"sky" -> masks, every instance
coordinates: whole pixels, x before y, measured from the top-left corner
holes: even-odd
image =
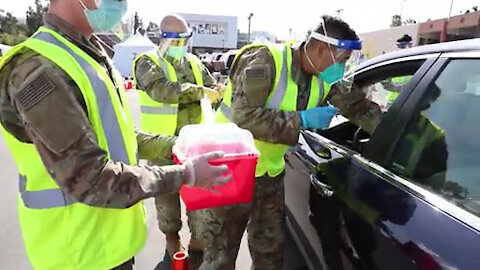
[[[411,18],[420,22],[447,17],[450,9],[451,0],[338,0],[326,1],[302,0],[290,1],[256,0],[177,0],[173,1],[157,0],[129,0],[129,15],[137,11],[145,22],[152,21],[158,23],[165,14],[173,12],[220,15],[232,15],[238,17],[238,26],[242,32],[246,32],[248,28],[248,14],[254,13],[251,23],[253,30],[268,31],[276,35],[280,38],[288,38],[290,28],[296,36],[303,36],[309,29],[314,28],[318,24],[318,20],[323,13],[333,15],[337,10],[341,10],[341,17],[355,29],[357,33],[361,33],[388,28],[390,24],[392,16],[401,12],[404,19]],[[33,5],[34,0],[0,0],[0,8],[19,16],[24,17],[25,11],[29,5]],[[476,5],[480,4],[478,0],[453,0],[452,15],[456,15]]]

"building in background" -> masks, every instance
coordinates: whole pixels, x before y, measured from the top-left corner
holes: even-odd
[[[428,21],[420,24],[418,39],[418,45],[430,44],[447,41],[451,41],[468,39],[480,37],[480,10],[475,12],[469,12],[464,14],[451,17],[448,21],[446,18],[432,21]]]
[[[468,12],[464,14],[450,17],[450,19],[446,18],[415,24],[401,26],[360,34],[363,44],[362,52],[368,59],[385,53],[397,50],[395,42],[406,33],[412,37],[414,46],[443,42],[476,38],[480,38],[480,10],[473,12]]]
[[[419,24],[413,24],[411,25],[407,25],[386,29],[365,33],[359,35],[363,42],[362,53],[368,58],[372,58],[385,53],[390,52],[397,50],[396,40],[406,34],[412,37],[413,43],[413,47],[417,45],[418,36],[419,28]]]
[[[179,13],[187,22],[193,32],[192,43],[192,48],[194,53],[199,54],[209,52],[209,53],[228,50],[237,48],[238,32],[238,18],[235,16],[221,16],[213,15],[193,14]]]

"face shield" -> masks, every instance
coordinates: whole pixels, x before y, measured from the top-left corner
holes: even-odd
[[[159,56],[164,58],[166,57],[170,57],[178,61],[182,60],[191,46],[191,38],[194,32],[188,31],[183,33],[173,32],[162,32],[162,39],[159,48]]]
[[[396,44],[399,49],[402,49],[411,48],[413,43],[409,41],[407,42],[398,42],[397,40]]]
[[[353,76],[347,77],[356,67],[360,60],[359,54],[353,53],[355,51],[362,49],[362,44],[361,40],[346,40],[336,39],[328,36],[328,33],[325,27],[325,23],[321,23],[325,35],[317,32],[311,32],[310,38],[312,38],[327,44],[333,61],[333,64],[319,74],[320,78],[330,85],[337,83],[340,81],[349,79],[353,84]],[[357,55],[354,57],[351,55]]]

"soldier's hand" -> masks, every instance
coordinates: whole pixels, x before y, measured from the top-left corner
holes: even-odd
[[[226,86],[222,84],[217,84],[214,89],[221,95],[219,96],[223,96],[224,92],[225,92]]]
[[[300,112],[300,116],[302,121],[302,128],[306,128],[321,129],[327,127],[330,123],[331,120],[335,115],[338,111],[338,109],[332,106],[327,106],[325,107],[317,107]]]
[[[222,158],[225,154],[222,152],[211,152],[189,160],[184,163],[186,167],[185,180],[184,184],[189,186],[193,186],[211,190],[211,191],[215,191],[210,187],[215,186],[224,185],[230,181],[232,177],[231,173],[228,173],[228,167],[225,165],[211,165],[210,162],[216,159]]]
[[[211,103],[215,103],[216,102],[221,98],[221,94],[215,89],[211,89],[211,88],[204,87],[204,94],[207,99],[210,100]]]

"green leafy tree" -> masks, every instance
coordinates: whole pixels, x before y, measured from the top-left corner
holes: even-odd
[[[23,41],[27,38],[27,29],[25,25],[18,23],[18,19],[10,13],[6,13],[4,16],[0,16],[0,43],[8,45],[13,46]]]
[[[401,16],[399,15],[393,15],[392,18],[391,25],[389,26],[393,27],[397,27],[402,25],[402,23]]]
[[[26,14],[26,21],[28,29],[28,35],[31,35],[36,32],[39,27],[43,25],[43,15],[47,10],[48,6],[43,4],[44,3],[40,0],[35,0],[34,5],[34,7],[29,6],[27,11]]]

